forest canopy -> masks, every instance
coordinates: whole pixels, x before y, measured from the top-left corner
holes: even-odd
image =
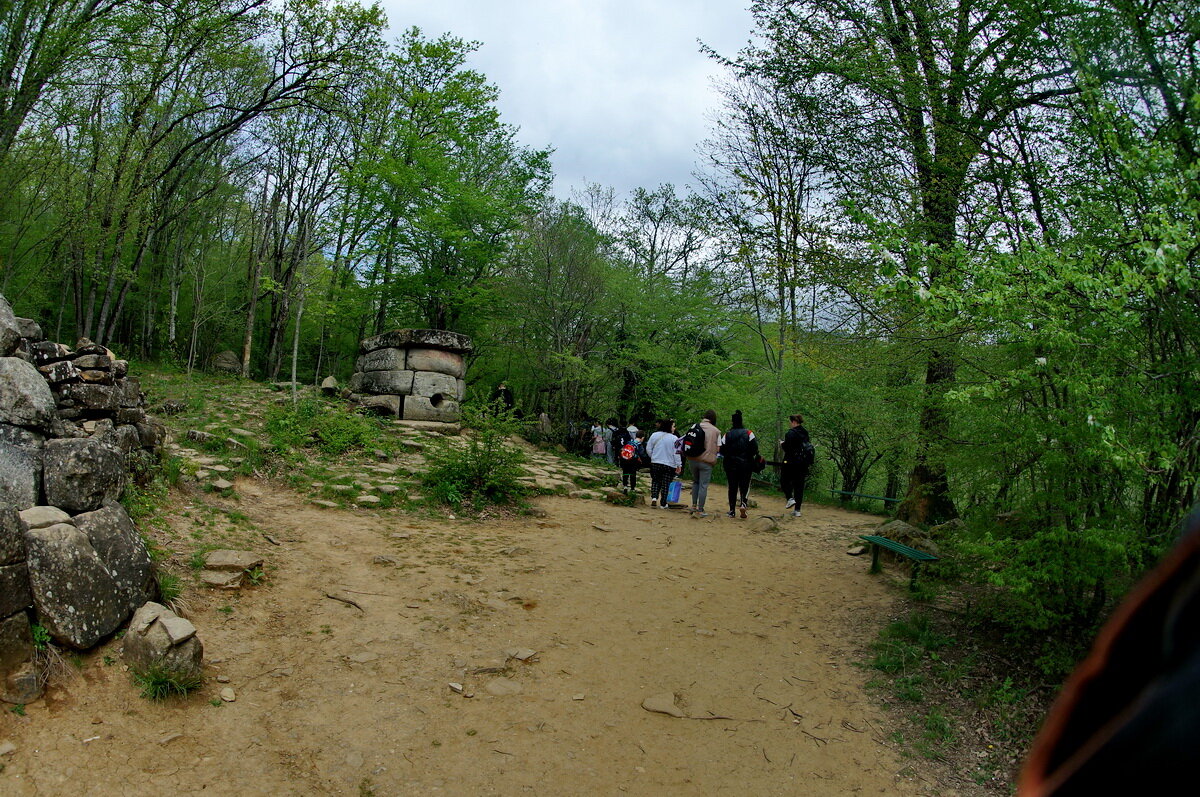
[[[321,0],[16,0],[0,7],[0,292],[58,341],[87,337],[133,358],[203,368],[218,351],[236,351],[245,377],[276,379],[293,358],[302,380],[349,375],[361,338],[400,326],[445,328],[472,336],[471,393],[484,398],[504,378],[527,413],[547,412],[560,431],[587,417],[692,419],[711,406],[725,419],[736,408],[772,442],[795,411],[807,416],[821,460],[812,486],[903,498],[898,514],[913,522],[967,521],[955,544],[995,618],[1019,632],[1089,628],[1133,577],[1171,541],[1176,523],[1196,499],[1200,410],[1200,244],[1200,11],[1189,1],[757,0],[753,43],[737,54],[710,53],[725,72],[712,131],[701,147],[694,189],[649,185],[624,198],[598,184],[568,200],[551,195],[552,149],[524,147],[496,107],[500,90],[467,64],[477,43],[410,29],[393,38],[378,7]]]

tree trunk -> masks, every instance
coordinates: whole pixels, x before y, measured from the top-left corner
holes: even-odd
[[[294,407],[298,403],[297,371],[298,350],[299,344],[301,323],[305,300],[305,291],[302,283],[300,286],[300,292],[294,326],[294,331],[292,345],[291,368],[291,387],[292,403]]]
[[[952,354],[936,346],[929,352],[923,405],[919,422],[918,445],[915,464],[910,474],[908,493],[896,512],[898,518],[914,524],[945,521],[957,516],[949,491],[948,476],[941,448],[949,433],[949,417],[944,404],[944,393],[954,380],[955,372]]]

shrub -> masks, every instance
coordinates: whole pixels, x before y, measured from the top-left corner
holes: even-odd
[[[1133,531],[1095,527],[1072,532],[1061,525],[1030,525],[1000,538],[987,536],[973,545],[963,546],[977,556],[982,567],[975,576],[991,587],[986,600],[977,607],[983,618],[1001,628],[1009,644],[1028,650],[1037,666],[1049,677],[1063,677],[1085,649],[1108,606],[1110,594],[1122,595],[1131,577],[1131,552],[1140,549]]]
[[[307,448],[316,448],[326,454],[338,455],[357,448],[362,448],[376,443],[381,433],[380,422],[338,404],[334,404],[315,398],[305,398],[293,406],[280,407],[273,410],[266,419],[265,429],[272,444],[283,455]]]
[[[485,505],[510,503],[527,492],[519,480],[524,474],[525,454],[509,440],[520,426],[512,414],[493,406],[485,405],[481,407],[464,407],[464,425],[469,427],[470,432],[457,439],[445,438],[426,451],[427,464],[423,482],[434,499],[457,508],[469,505],[477,511]]]

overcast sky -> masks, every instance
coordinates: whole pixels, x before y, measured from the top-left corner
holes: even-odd
[[[743,0],[381,0],[394,34],[415,25],[430,39],[447,32],[482,45],[469,63],[500,88],[502,120],[520,128],[519,141],[530,147],[554,147],[555,193],[564,198],[589,181],[614,188],[622,195],[639,186],[653,188],[667,181],[680,187],[692,181],[697,145],[708,136],[708,117],[718,104],[711,82],[720,69],[699,51],[700,40],[724,55],[734,55],[748,40],[752,22]]]

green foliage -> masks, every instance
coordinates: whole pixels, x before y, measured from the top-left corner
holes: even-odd
[[[51,637],[47,629],[40,624],[33,624],[31,627],[32,639],[35,650],[45,650],[51,641]]]
[[[187,467],[187,461],[180,457],[173,454],[168,454],[163,457],[161,473],[163,479],[168,487],[173,487],[177,486],[185,474]]]
[[[140,696],[147,699],[161,701],[171,697],[185,697],[190,693],[203,685],[203,677],[198,673],[187,672],[183,673],[172,671],[159,662],[144,668],[131,669],[131,677],[135,686],[139,689]]]
[[[379,445],[382,429],[380,421],[357,412],[343,404],[332,403],[315,398],[304,398],[294,405],[274,408],[266,417],[265,430],[275,450],[288,459],[299,459],[304,449],[315,448],[323,453],[336,456],[358,449]]]
[[[508,504],[525,494],[526,489],[518,480],[523,474],[524,453],[511,442],[510,438],[518,428],[518,423],[512,415],[494,406],[464,406],[463,423],[470,430],[459,438],[446,438],[427,449],[423,482],[434,499],[457,509],[465,507],[478,511],[488,504]]]
[[[160,476],[156,477],[145,485],[139,485],[135,482],[131,482],[126,485],[121,495],[121,502],[129,516],[135,523],[139,523],[157,515],[168,496],[168,482]]]
[[[976,609],[984,620],[998,624],[1012,644],[1026,649],[1038,666],[1050,677],[1061,677],[1070,670],[1087,645],[1091,634],[1108,606],[1109,591],[1123,593],[1130,575],[1130,555],[1140,547],[1134,530],[1096,527],[1071,531],[1062,526],[1041,521],[1006,529],[1003,537],[992,533],[961,545],[962,552],[973,559],[974,572],[992,586]]]

